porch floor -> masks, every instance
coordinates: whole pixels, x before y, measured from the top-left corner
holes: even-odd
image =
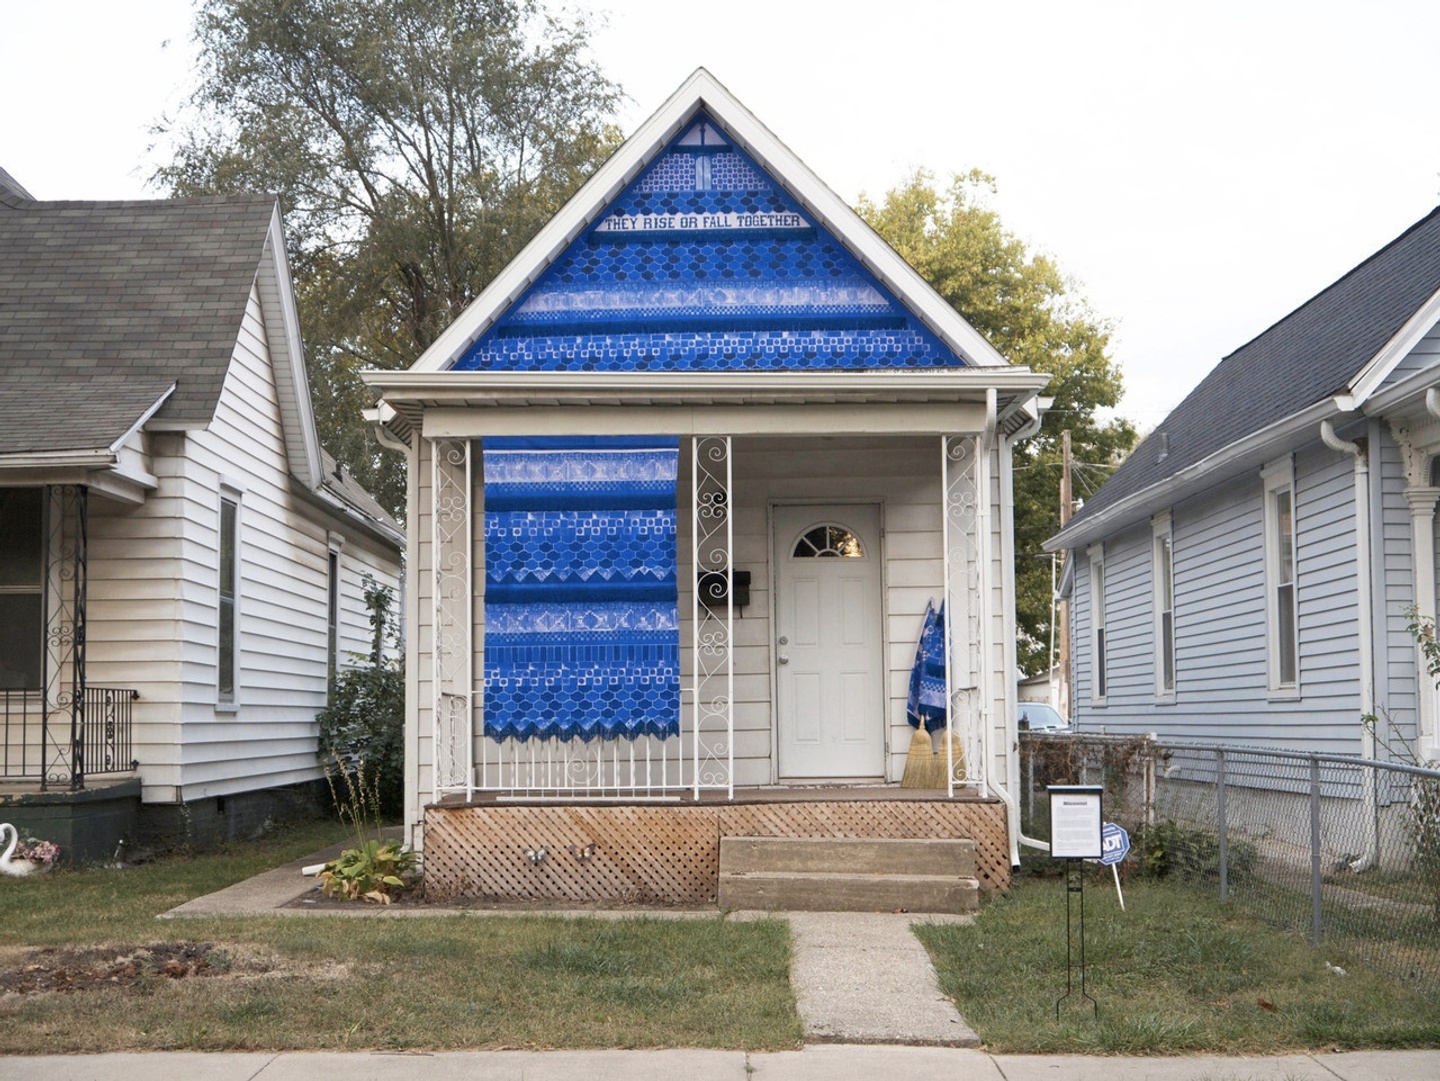
[[[903,802],[940,802],[975,801],[983,799],[975,788],[957,788],[953,798],[943,789],[902,788],[898,785],[838,785],[816,784],[736,787],[732,798],[722,789],[704,789],[697,800],[690,791],[641,796],[532,795],[493,791],[477,791],[469,801],[458,795],[449,795],[431,806],[448,809],[465,807],[545,805],[635,805],[652,806],[743,805],[783,803],[896,801]]]

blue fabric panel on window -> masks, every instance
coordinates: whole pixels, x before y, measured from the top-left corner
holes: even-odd
[[[615,739],[678,734],[680,707],[675,483],[679,440],[652,438],[541,439],[525,437],[484,441],[486,581],[484,675],[486,733],[496,739]]]

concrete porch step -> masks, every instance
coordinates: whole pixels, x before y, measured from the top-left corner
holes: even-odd
[[[976,911],[979,903],[979,886],[974,874],[974,844],[968,840],[914,839],[847,839],[776,837],[725,837],[720,839],[718,901],[721,908],[784,911],[841,911],[954,913]]]

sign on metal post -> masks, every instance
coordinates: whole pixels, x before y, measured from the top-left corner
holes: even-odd
[[[1073,981],[1071,898],[1079,895],[1079,941],[1080,997],[1090,1002],[1098,1016],[1098,1002],[1086,992],[1083,879],[1083,860],[1100,860],[1104,854],[1102,820],[1102,787],[1087,785],[1052,785],[1047,788],[1050,801],[1051,823],[1050,853],[1053,858],[1066,860],[1067,919],[1067,992],[1055,1003],[1058,1021],[1063,1002],[1070,998],[1074,990]]]
[[[1051,822],[1051,856],[1058,859],[1099,859],[1103,856],[1102,839],[1102,787],[1083,785],[1052,785],[1047,788],[1050,800]]]

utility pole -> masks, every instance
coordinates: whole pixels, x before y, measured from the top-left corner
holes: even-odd
[[[1059,641],[1058,656],[1058,697],[1057,708],[1067,720],[1072,719],[1071,696],[1071,651],[1068,598],[1058,598],[1054,606],[1056,633]],[[1069,522],[1073,512],[1071,431],[1067,429],[1062,432],[1062,469],[1060,491],[1059,521],[1062,531]]]

